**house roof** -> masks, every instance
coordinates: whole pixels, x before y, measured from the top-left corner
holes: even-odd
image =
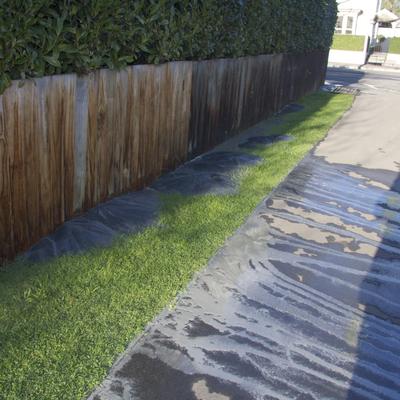
[[[399,17],[388,9],[381,9],[377,14],[377,21],[380,22],[384,22],[388,23],[393,22],[399,20]]]

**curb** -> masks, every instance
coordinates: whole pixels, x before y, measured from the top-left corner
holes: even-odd
[[[343,68],[351,70],[366,71],[382,72],[399,73],[400,75],[400,68],[392,67],[381,66],[369,64],[358,65],[352,64],[328,64],[328,68]]]
[[[378,71],[383,72],[400,73],[400,68],[395,67],[379,66],[369,65],[365,64],[367,65],[360,66],[360,70],[367,71]]]

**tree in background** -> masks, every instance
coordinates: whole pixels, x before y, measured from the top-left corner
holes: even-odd
[[[397,15],[400,16],[400,0],[384,0],[382,4],[382,8],[385,8],[393,12]]]

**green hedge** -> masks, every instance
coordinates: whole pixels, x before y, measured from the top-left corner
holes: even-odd
[[[363,51],[365,38],[364,36],[350,35],[334,35],[332,46],[332,49],[340,50],[359,51]]]
[[[398,54],[400,54],[400,38],[392,38],[390,39],[389,48],[389,53]]]
[[[302,52],[314,49],[325,49],[330,47],[337,12],[335,0],[8,0],[0,2],[0,92],[8,85],[10,80],[51,74],[71,72],[83,73],[101,67],[119,68],[131,63],[159,63],[174,60],[232,57],[265,53],[292,52]]]

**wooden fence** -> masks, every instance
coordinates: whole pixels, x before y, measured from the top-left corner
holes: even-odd
[[[282,106],[319,87],[325,76],[327,52],[318,51],[305,55],[265,55],[245,58],[174,62],[161,65],[144,65],[132,66],[120,71],[100,70],[82,77],[72,74],[46,77],[24,82],[23,86],[17,81],[0,96],[0,260],[10,259],[53,230],[67,219],[114,195],[144,187],[165,171],[174,168],[188,159],[207,150],[243,129],[278,111]]]

